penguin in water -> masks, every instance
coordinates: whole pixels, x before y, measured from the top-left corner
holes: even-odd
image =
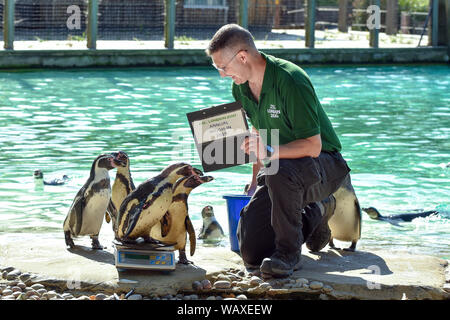
[[[119,210],[117,220],[116,240],[125,243],[136,243],[137,238],[142,237],[145,242],[154,243],[159,243],[150,237],[151,228],[158,223],[168,210],[172,202],[173,193],[172,188],[177,179],[193,175],[202,175],[203,173],[199,170],[186,163],[177,163],[167,167],[158,175],[145,181],[127,196],[122,203]]]
[[[55,178],[51,180],[44,180],[42,170],[38,169],[36,170],[35,170],[33,174],[36,182],[41,182],[45,185],[49,185],[54,186],[63,185],[70,179],[67,175],[63,175],[62,178]]]
[[[71,236],[77,237],[80,236],[89,235],[92,240],[92,249],[103,249],[98,240],[98,236],[111,195],[110,179],[108,171],[116,167],[113,156],[109,154],[102,154],[95,159],[91,167],[89,178],[83,186],[77,193],[64,222],[63,227],[66,245],[73,249],[75,245]]]
[[[210,241],[214,242],[220,240],[220,238],[224,237],[224,233],[222,228],[219,223],[216,219],[214,215],[213,207],[208,205],[203,208],[201,212],[203,223],[198,239],[203,239],[205,242]]]
[[[329,243],[330,248],[335,249],[340,249],[335,247],[333,240],[334,239],[351,242],[351,246],[343,250],[348,251],[355,251],[357,243],[361,236],[362,221],[361,210],[359,202],[351,182],[350,174],[349,173],[340,187],[332,196],[334,200],[324,204],[325,207],[334,205],[334,213],[331,217],[328,222],[331,232],[331,237]]]
[[[173,200],[167,212],[163,217],[161,223],[157,223],[151,230],[150,236],[153,238],[166,243],[176,243],[174,247],[175,249],[179,250],[179,259],[178,263],[185,264],[193,263],[187,259],[185,250],[187,234],[189,234],[190,246],[190,255],[193,256],[195,252],[196,244],[195,230],[194,229],[188,213],[188,197],[192,190],[202,184],[212,181],[214,178],[210,176],[205,176],[191,175],[193,176],[179,178],[173,186]]]
[[[389,222],[394,225],[399,226],[398,222],[411,222],[413,219],[421,217],[427,217],[431,215],[436,215],[440,213],[435,210],[420,212],[404,213],[393,215],[385,216],[381,215],[377,209],[373,207],[361,209],[366,212],[369,216],[372,219]]]
[[[112,193],[110,202],[108,206],[107,212],[105,215],[105,220],[109,223],[112,219],[112,227],[114,232],[118,226],[116,226],[117,220],[117,212],[126,196],[136,189],[133,180],[131,176],[130,167],[130,161],[128,156],[124,151],[120,151],[116,153],[111,153],[114,157],[114,161],[117,166],[117,171],[115,179],[112,188]]]

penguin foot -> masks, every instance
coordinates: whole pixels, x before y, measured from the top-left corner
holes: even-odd
[[[330,249],[338,250],[338,251],[342,250],[342,249],[335,246],[333,240],[333,238],[331,238],[328,244]]]
[[[71,239],[70,231],[66,231],[64,232],[65,238],[66,247],[67,246],[71,248],[69,249],[73,249],[75,246],[75,245],[72,238]]]
[[[94,238],[90,238],[92,239],[92,243],[91,246],[93,250],[103,250],[104,248],[100,243],[98,239]]]
[[[185,251],[183,251],[179,250],[179,258],[177,264],[182,264],[186,265],[190,264],[194,264],[193,262],[187,259]]]

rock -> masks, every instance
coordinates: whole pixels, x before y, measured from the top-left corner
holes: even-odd
[[[24,273],[20,275],[19,278],[21,281],[26,282],[31,279],[31,275],[28,273]]]
[[[210,296],[205,299],[207,300],[216,300],[216,297],[214,296]]]
[[[29,297],[34,296],[38,296],[38,293],[33,289],[26,291],[26,296]]]
[[[202,290],[203,288],[203,286],[201,282],[199,281],[194,281],[192,284],[192,286],[193,290],[198,291]]]
[[[40,289],[36,290],[37,294],[40,296],[44,295],[43,294],[47,293],[47,290],[43,288],[44,289]]]
[[[16,268],[9,266],[11,267],[6,267],[0,270],[3,272],[7,272],[8,273],[14,270]]]
[[[49,299],[51,299],[57,297],[57,293],[54,291],[48,291],[47,294]]]
[[[138,294],[134,294],[130,296],[129,296],[127,300],[143,300],[143,299],[142,295]]]
[[[223,274],[219,274],[219,276],[217,278],[218,281],[226,281],[230,282],[233,280],[230,278],[231,277]]]
[[[26,286],[26,284],[22,282],[19,282],[17,285],[18,287],[22,289],[22,291],[25,290]]]
[[[26,300],[26,298],[25,293],[20,293],[20,295],[16,297],[16,300]]]
[[[79,297],[78,296],[77,300],[89,300],[91,299],[87,296],[84,295]]]
[[[4,296],[3,295],[2,300],[17,300],[15,299],[17,298],[12,295],[6,295],[8,296]]]
[[[214,283],[214,287],[217,289],[229,289],[231,286],[231,282],[224,280],[219,280]]]
[[[238,300],[247,300],[247,299],[246,295],[242,294],[239,295],[235,298]]]
[[[20,270],[14,270],[10,272],[9,272],[6,277],[7,280],[12,280],[16,279],[20,276],[21,272]]]
[[[450,293],[450,283],[445,283],[443,287],[444,290],[448,293]]]
[[[104,294],[102,293],[100,293],[95,296],[95,300],[104,300],[108,297]]]
[[[260,284],[259,287],[260,288],[264,290],[268,290],[272,288],[271,284],[267,282],[264,282]]]
[[[190,300],[198,300],[199,299],[198,295],[194,294],[193,294],[191,295],[190,296]]]
[[[64,293],[60,296],[66,300],[74,298],[72,294],[70,293]],[[106,298],[106,295],[105,296]]]
[[[243,281],[236,283],[237,286],[243,289],[247,289],[251,287],[249,283],[246,281]]]
[[[294,281],[298,284],[299,283],[303,285],[304,284],[308,284],[309,282],[307,279],[303,278],[299,278]]]
[[[45,286],[41,284],[37,283],[35,284],[34,284],[30,287],[35,290],[46,288],[45,287]]]
[[[211,283],[208,279],[205,279],[201,281],[201,283],[204,291],[205,290],[210,290],[212,288],[212,284]]]
[[[6,279],[8,274],[8,272],[7,271],[3,271],[2,274],[2,278]]]
[[[322,289],[323,285],[323,283],[316,281],[314,281],[309,284],[309,288],[313,290],[317,290]]]
[[[329,298],[325,293],[324,295],[323,293],[319,295],[319,299],[322,300],[329,300]]]
[[[333,289],[331,286],[327,285],[324,285],[326,286],[323,286],[322,290],[324,291],[322,292],[329,293],[333,291]]]
[[[252,276],[249,282],[250,286],[254,287],[259,285],[264,282],[262,279],[256,276]]]
[[[21,294],[22,290],[20,287],[16,286],[15,286],[10,289],[14,292],[12,293],[16,292],[20,292]]]
[[[8,289],[4,289],[2,293],[3,297],[4,296],[12,295],[13,291],[11,289],[7,288]]]

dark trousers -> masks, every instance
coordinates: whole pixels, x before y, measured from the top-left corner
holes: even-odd
[[[270,257],[276,250],[288,254],[300,251],[303,244],[322,220],[322,213],[316,203],[328,197],[338,189],[350,170],[339,152],[323,152],[316,158],[307,157],[295,159],[280,159],[277,174],[267,175],[261,170],[257,176],[258,186],[249,203],[241,210],[237,231],[237,235],[242,258],[247,264],[259,265],[265,257]]]

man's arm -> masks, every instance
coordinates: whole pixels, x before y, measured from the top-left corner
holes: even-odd
[[[274,151],[270,158],[271,160],[280,159],[287,159],[307,157],[307,156],[314,157],[318,157],[321,151],[322,146],[320,134],[319,134],[303,139],[298,139],[286,144],[278,146],[273,146]],[[267,157],[267,149],[259,135],[254,135],[245,140],[241,148],[247,153],[254,152],[260,162]]]

